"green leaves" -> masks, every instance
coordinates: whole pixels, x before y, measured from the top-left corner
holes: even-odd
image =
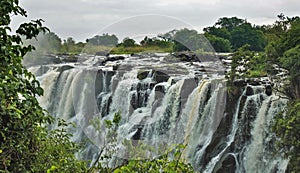
[[[179,172],[190,173],[194,172],[194,171],[191,165],[186,163],[185,162],[181,157],[182,152],[185,147],[184,145],[177,145],[175,148],[171,149],[166,153],[158,158],[150,160],[149,159],[139,160],[130,160],[129,163],[116,169],[113,173],[119,173],[123,172],[134,173],[168,173],[172,172],[176,173]]]
[[[26,38],[35,38],[41,31],[46,32],[48,29],[42,26],[42,20],[37,20],[26,24],[22,24],[17,30],[16,34],[11,35],[9,26],[11,14],[26,16],[26,11],[18,6],[19,0],[0,0],[0,79],[0,147],[1,151],[0,156],[0,172],[46,172],[46,170],[52,172],[86,172],[86,166],[84,162],[78,161],[75,157],[75,153],[78,149],[74,142],[70,142],[70,134],[66,133],[65,127],[67,123],[63,122],[59,123],[62,127],[58,130],[48,131],[46,126],[53,122],[53,118],[49,115],[40,106],[36,98],[37,95],[42,95],[43,91],[39,83],[35,78],[21,63],[24,55],[35,48],[30,45],[24,47],[21,38],[22,34]]]
[[[300,101],[293,101],[289,103],[289,104],[286,111],[283,111],[278,114],[275,118],[275,122],[273,126],[273,130],[278,138],[277,145],[278,151],[282,152],[285,156],[290,158],[290,162],[288,166],[288,171],[286,172],[299,172],[300,170],[299,162],[300,154],[300,132],[299,134],[300,128]]]

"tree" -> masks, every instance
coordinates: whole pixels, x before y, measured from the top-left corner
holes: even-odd
[[[229,40],[228,39],[224,39],[224,38],[213,35],[211,35],[207,34],[206,37],[210,42],[211,46],[212,45],[216,52],[231,52],[231,44]]]
[[[42,20],[36,20],[28,23],[24,23],[16,30],[16,34],[11,34],[10,22],[12,14],[17,15],[26,16],[26,11],[19,6],[17,0],[1,0],[0,5],[0,41],[1,45],[0,52],[0,109],[0,172],[43,172],[54,170],[62,172],[82,172],[85,168],[85,164],[76,160],[74,153],[76,149],[74,143],[70,142],[67,134],[63,131],[47,131],[47,125],[54,121],[40,106],[36,98],[44,93],[37,79],[22,65],[22,59],[26,53],[34,49],[32,45],[23,46],[21,37],[27,39],[31,39],[35,37],[41,32],[46,32],[48,29],[42,26]],[[66,162],[60,162],[61,159],[66,160]],[[48,156],[53,156],[54,160]]]
[[[260,27],[257,27],[253,26],[245,20],[237,18],[238,17],[230,17],[232,18],[223,17],[218,20],[212,27],[208,27],[204,28],[205,35],[211,42],[217,51],[220,50],[228,50],[228,46],[225,46],[225,48],[223,48],[222,44],[229,41],[224,41],[229,39],[231,47],[235,52],[239,48],[247,44],[250,45],[249,49],[255,51],[263,51],[266,45],[266,41]],[[225,40],[221,40],[220,38],[224,39]]]
[[[285,157],[289,158],[289,163],[286,172],[300,172],[300,167],[299,163],[300,159],[300,132],[299,134],[300,128],[300,102],[299,100],[297,101],[290,101],[285,111],[283,111],[276,115],[275,120],[276,120],[273,126],[273,130],[277,136],[280,140],[277,141],[277,147],[281,153],[283,153]]]
[[[236,50],[246,44],[250,45],[250,48],[248,49],[255,51],[263,51],[265,47],[266,43],[266,42],[264,39],[263,33],[257,29],[253,27],[252,27],[250,23],[243,23],[237,27],[233,28],[231,34],[231,43],[234,49]]]
[[[122,45],[125,47],[132,47],[136,45],[135,42],[136,41],[130,38],[127,37],[123,39]]]
[[[92,38],[88,39],[87,38],[87,43],[90,43],[88,44],[99,46],[99,45],[104,46],[116,46],[118,44],[118,40],[117,36],[113,34],[111,35],[110,35],[107,33],[102,35],[101,36],[97,35]]]
[[[204,34],[211,35],[225,39],[230,40],[231,38],[231,34],[227,29],[222,27],[218,28],[215,26],[211,26],[213,27],[207,27],[202,30],[206,33]]]
[[[163,39],[165,41],[172,41],[174,37],[174,36],[178,30],[176,29],[174,29],[164,34],[159,34],[158,37]]]
[[[188,51],[186,50],[195,51],[199,50],[206,51],[212,51],[209,42],[205,37],[204,35],[200,34],[195,30],[190,30],[186,28],[185,28],[176,32],[173,38],[174,44],[174,51]]]
[[[269,60],[274,64],[281,68],[285,69],[288,73],[286,74],[288,78],[288,82],[284,84],[282,88],[283,94],[288,97],[289,101],[286,109],[281,112],[275,117],[274,121],[273,130],[278,138],[277,144],[278,144],[277,148],[279,152],[284,154],[289,160],[288,168],[287,172],[299,172],[300,170],[299,164],[300,158],[299,151],[300,153],[300,124],[300,78],[300,74],[299,70],[300,66],[300,58],[299,60],[300,52],[300,21],[299,17],[290,18],[285,16],[281,14],[278,16],[280,20],[275,22],[275,23],[272,27],[274,33],[278,35],[278,38],[274,41],[270,42],[266,49],[266,54]],[[281,78],[279,83],[283,83]],[[278,34],[281,30],[282,33]]]
[[[238,27],[243,24],[248,22],[245,21],[247,20],[240,19],[236,17],[232,17],[228,18],[229,17],[225,17],[218,19],[218,20],[215,24],[214,26],[217,27],[221,28],[225,28],[226,30],[230,32],[237,27]]]

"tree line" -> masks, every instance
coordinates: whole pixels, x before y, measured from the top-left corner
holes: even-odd
[[[204,28],[202,33],[192,29],[182,28],[184,29],[175,29],[166,33],[160,34],[151,38],[147,36],[141,41],[138,43],[134,39],[127,37],[120,41],[118,37],[114,34],[105,33],[101,35],[95,35],[94,37],[86,39],[85,42],[75,42],[72,36],[63,41],[58,35],[52,32],[48,33],[40,34],[36,45],[37,49],[44,48],[46,52],[59,53],[80,53],[85,47],[87,53],[93,53],[98,50],[106,49],[116,53],[121,53],[128,49],[127,53],[137,53],[133,51],[145,51],[153,49],[153,50],[165,52],[188,51],[203,51],[209,52],[213,51],[220,52],[233,52],[245,45],[249,45],[249,50],[263,52],[267,45],[278,37],[275,35],[282,31],[277,30],[273,25],[264,25],[260,26],[249,23],[246,19],[242,19],[235,17],[222,17],[217,20],[214,25]]]

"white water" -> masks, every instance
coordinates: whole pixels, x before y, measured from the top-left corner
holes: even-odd
[[[96,157],[99,151],[106,143],[105,137],[106,131],[103,124],[104,120],[113,118],[114,113],[120,111],[122,118],[118,133],[119,146],[120,150],[117,156],[126,159],[134,159],[138,157],[150,158],[164,153],[166,149],[174,144],[184,143],[188,147],[184,150],[183,157],[189,161],[197,171],[209,173],[218,171],[243,173],[267,172],[284,172],[288,162],[279,156],[272,156],[274,137],[270,131],[273,116],[285,106],[285,100],[275,100],[276,96],[265,96],[263,86],[256,87],[250,86],[255,93],[250,96],[246,96],[244,91],[235,102],[228,103],[226,84],[223,77],[219,76],[205,79],[194,74],[198,67],[198,63],[194,66],[187,65],[181,62],[171,64],[165,61],[163,57],[152,57],[151,60],[141,57],[129,57],[122,62],[121,70],[113,71],[109,68],[104,67],[77,65],[70,69],[60,70],[65,65],[55,66],[49,65],[49,69],[45,71],[36,66],[30,70],[38,75],[38,79],[45,90],[45,95],[38,100],[53,116],[63,118],[76,124],[77,128],[72,130],[75,142],[89,138],[89,142],[83,151],[82,158],[87,159],[92,159]],[[158,83],[154,80],[154,70],[165,72],[170,76],[169,80]],[[132,141],[136,148],[127,148],[121,144],[124,139]],[[141,80],[137,78],[138,72],[150,69],[145,79]],[[140,152],[138,147],[143,144],[151,147]],[[100,123],[99,129],[90,123],[98,119]],[[217,76],[214,74],[204,74],[200,76]],[[229,109],[233,109],[233,113],[228,113]]]

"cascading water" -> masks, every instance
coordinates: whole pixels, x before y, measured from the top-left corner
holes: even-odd
[[[120,112],[122,119],[118,130],[119,150],[116,156],[125,159],[134,159],[138,157],[153,157],[163,153],[165,149],[173,144],[186,144],[187,146],[183,152],[183,157],[192,164],[196,171],[211,173],[216,172],[258,173],[263,172],[269,173],[285,171],[288,161],[273,152],[276,139],[271,130],[273,116],[284,108],[286,101],[275,95],[265,95],[265,86],[253,86],[249,85],[242,91],[243,87],[239,88],[235,98],[227,95],[226,82],[223,75],[217,75],[218,69],[214,70],[210,66],[223,66],[219,62],[191,63],[171,60],[165,55],[158,55],[148,56],[141,55],[137,56],[130,56],[107,66],[98,66],[100,59],[94,58],[91,65],[87,62],[31,67],[30,69],[37,77],[45,91],[44,96],[39,98],[40,103],[53,116],[63,118],[76,124],[77,128],[72,130],[74,141],[90,140],[80,156],[85,159],[95,159],[99,151],[105,144],[105,128],[100,125],[100,130],[90,123],[98,119],[100,123],[107,119],[112,119],[116,112]],[[139,154],[121,145],[124,140],[130,140],[135,146],[142,145],[152,146],[149,150]],[[198,70],[206,66],[209,72],[200,71]],[[117,70],[112,66],[118,66]]]

